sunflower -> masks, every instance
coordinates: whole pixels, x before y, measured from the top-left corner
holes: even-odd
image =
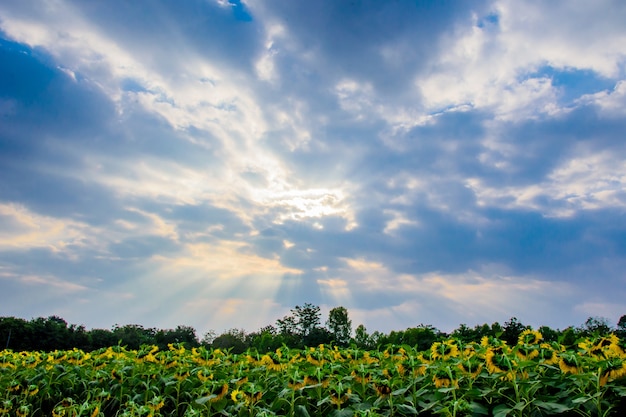
[[[577,356],[572,353],[565,353],[560,355],[559,363],[559,367],[563,373],[567,374],[568,373],[574,374],[578,374],[581,370],[578,363]]]
[[[190,374],[188,370],[178,370],[174,375],[174,376],[177,380],[182,381],[186,379]]]
[[[28,387],[27,394],[28,396],[32,396],[36,395],[39,391],[39,387],[36,385],[29,385]]]
[[[265,354],[261,359],[260,363],[265,366],[270,370],[277,371],[283,371],[286,366],[287,365],[281,363],[280,361],[280,357],[274,354]]]
[[[343,394],[334,389],[330,389],[330,399],[331,403],[339,407],[343,404],[349,400],[351,392],[350,388]]]
[[[204,374],[202,370],[199,370],[196,375],[198,379],[202,382],[205,382],[209,380],[213,379],[213,374],[205,375]]]
[[[312,375],[308,376],[305,376],[304,381],[305,386],[309,386],[316,385],[320,384],[323,388],[327,387],[329,383],[329,379],[327,378],[319,377],[316,375]]]
[[[458,378],[456,378],[456,372],[454,368],[443,367],[438,369],[433,376],[432,380],[436,388],[458,388]]]
[[[609,381],[612,381],[616,379],[621,378],[626,376],[626,361],[618,360],[608,361],[605,366],[606,368],[602,370],[600,377],[600,385],[603,386]]]
[[[387,381],[380,381],[374,383],[374,386],[380,398],[381,397],[386,397],[390,395],[392,391]]]
[[[517,356],[524,360],[529,360],[533,359],[539,355],[539,351],[535,346],[527,344],[518,344],[515,349]]]
[[[444,361],[449,360],[450,358],[459,356],[459,348],[454,340],[450,339],[443,342],[435,342],[431,347],[431,357],[434,361],[440,359]]]
[[[221,400],[228,392],[229,388],[227,383],[223,383],[222,385],[214,384],[216,385],[209,385],[202,391],[210,397],[209,401],[213,403]]]
[[[162,408],[165,406],[164,401],[162,397],[160,396],[154,396],[147,405],[149,409],[153,412],[157,412]]]
[[[365,384],[369,382],[371,378],[371,376],[370,372],[366,372],[366,373],[361,372],[357,373],[354,369],[351,373],[351,375],[358,384]]]
[[[518,344],[523,345],[534,345],[539,344],[543,337],[540,332],[535,330],[528,329],[525,330],[519,335]]]
[[[11,400],[5,400],[2,402],[2,406],[0,408],[0,415],[4,415],[9,414],[13,406]]]
[[[483,367],[482,362],[476,356],[461,360],[458,364],[458,368],[465,374],[469,375],[473,379],[477,378],[481,371]]]
[[[247,398],[246,394],[242,391],[235,389],[237,390],[233,390],[230,396],[232,400],[234,403],[247,402]]]
[[[29,415],[31,410],[29,405],[21,405],[16,411],[16,415],[19,417],[25,417]]]
[[[547,365],[552,365],[558,363],[558,356],[556,352],[550,345],[546,343],[542,343],[539,348],[537,358],[543,363]]]
[[[503,347],[490,347],[487,351],[485,357],[485,361],[487,368],[490,373],[507,373],[513,370],[516,363],[509,358],[507,354],[508,350]]]

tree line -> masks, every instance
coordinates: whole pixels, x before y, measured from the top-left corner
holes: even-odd
[[[297,348],[322,344],[332,344],[340,346],[353,346],[363,349],[373,350],[388,345],[409,345],[425,351],[435,342],[452,337],[464,342],[478,341],[485,336],[498,338],[514,345],[522,331],[531,328],[513,317],[503,324],[497,322],[470,327],[463,324],[449,334],[442,332],[430,325],[421,324],[407,329],[386,334],[376,331],[369,333],[362,323],[353,330],[347,309],[342,306],[331,309],[323,326],[320,307],[308,303],[291,309],[290,313],[277,321],[254,332],[248,333],[241,329],[231,329],[219,334],[213,331],[206,332],[200,340],[193,327],[180,325],[173,329],[146,328],[138,324],[116,325],[111,329],[87,329],[81,325],[69,324],[58,316],[28,320],[12,317],[0,317],[0,348],[16,351],[42,351],[65,350],[75,348],[87,351],[118,345],[125,346],[130,349],[138,349],[143,345],[154,345],[166,350],[169,344],[183,344],[189,348],[201,346],[229,350],[234,353],[241,353],[249,349],[265,352],[272,351],[282,346]],[[610,324],[608,319],[600,317],[589,317],[582,326],[556,330],[544,325],[538,329],[547,342],[555,341],[567,346],[574,346],[579,338],[597,335],[602,336],[612,333],[626,340],[626,314],[619,319],[615,327]]]

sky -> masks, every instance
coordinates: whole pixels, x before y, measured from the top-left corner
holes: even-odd
[[[526,325],[559,328],[582,325],[588,317],[606,317],[614,326],[626,307],[626,1],[513,1],[241,0],[135,1],[5,0],[0,3],[0,316],[31,318],[55,315],[90,329],[132,324],[165,329],[192,325],[199,334],[236,328],[252,332],[283,317],[295,306],[310,303],[321,307],[323,322],[331,307],[346,306],[353,324],[384,332],[428,324],[448,333],[462,324],[504,323],[513,316]]]

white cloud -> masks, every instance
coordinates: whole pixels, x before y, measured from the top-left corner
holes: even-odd
[[[415,84],[422,94],[427,111],[436,111],[468,103],[476,109],[488,109],[504,120],[523,120],[539,115],[548,115],[559,111],[558,92],[545,77],[527,78],[544,65],[564,70],[577,69],[592,70],[605,77],[620,77],[620,68],[626,57],[626,31],[623,25],[623,11],[619,11],[607,21],[603,6],[596,3],[576,2],[553,2],[549,3],[501,1],[495,4],[494,11],[497,15],[497,20],[485,21],[476,15],[473,27],[460,26],[449,37],[436,64],[432,66],[431,72],[417,77]]]
[[[582,146],[575,157],[564,161],[552,170],[542,182],[516,186],[503,186],[495,187],[486,185],[480,178],[468,178],[465,185],[475,193],[478,205],[484,207],[499,207],[509,209],[529,209],[537,211],[547,216],[560,217],[572,216],[581,210],[590,210],[604,208],[626,208],[626,164],[621,156],[608,151],[595,152]]]

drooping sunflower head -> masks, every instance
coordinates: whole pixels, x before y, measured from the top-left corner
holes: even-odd
[[[374,386],[380,398],[381,397],[386,397],[390,395],[392,391],[388,381],[386,380],[375,381]]]
[[[576,354],[570,353],[564,353],[560,355],[559,363],[559,367],[563,373],[568,374],[566,373],[577,374],[580,372],[580,365],[578,362],[578,358]]]
[[[469,375],[474,380],[480,373],[483,367],[483,363],[477,356],[473,356],[459,361],[458,368],[465,374]]]
[[[341,406],[349,400],[351,394],[351,390],[350,389],[344,390],[333,388],[332,387],[329,391],[331,403],[337,406]]]
[[[537,358],[542,362],[548,365],[556,364],[558,361],[558,356],[556,352],[551,345],[546,343],[542,343],[539,348]]]
[[[600,380],[601,385],[605,385],[606,382],[621,378],[626,377],[626,360],[617,359],[613,359],[604,363],[601,371]]]
[[[487,350],[485,357],[485,361],[487,368],[490,373],[505,373],[513,370],[516,364],[508,355],[508,350],[503,347],[492,347]]]
[[[458,388],[458,384],[457,369],[448,367],[441,367],[436,370],[433,376],[432,380],[436,388]]]
[[[518,340],[518,344],[525,345],[534,345],[539,344],[543,337],[540,332],[535,330],[528,329],[523,331],[520,335]]]
[[[456,357],[459,356],[459,349],[457,344],[455,340],[450,339],[443,342],[435,342],[431,347],[431,355],[432,359],[437,360],[448,360],[452,357]]]
[[[530,360],[536,358],[539,354],[539,350],[536,346],[532,345],[524,344],[518,344],[515,349],[517,356],[524,360]]]

